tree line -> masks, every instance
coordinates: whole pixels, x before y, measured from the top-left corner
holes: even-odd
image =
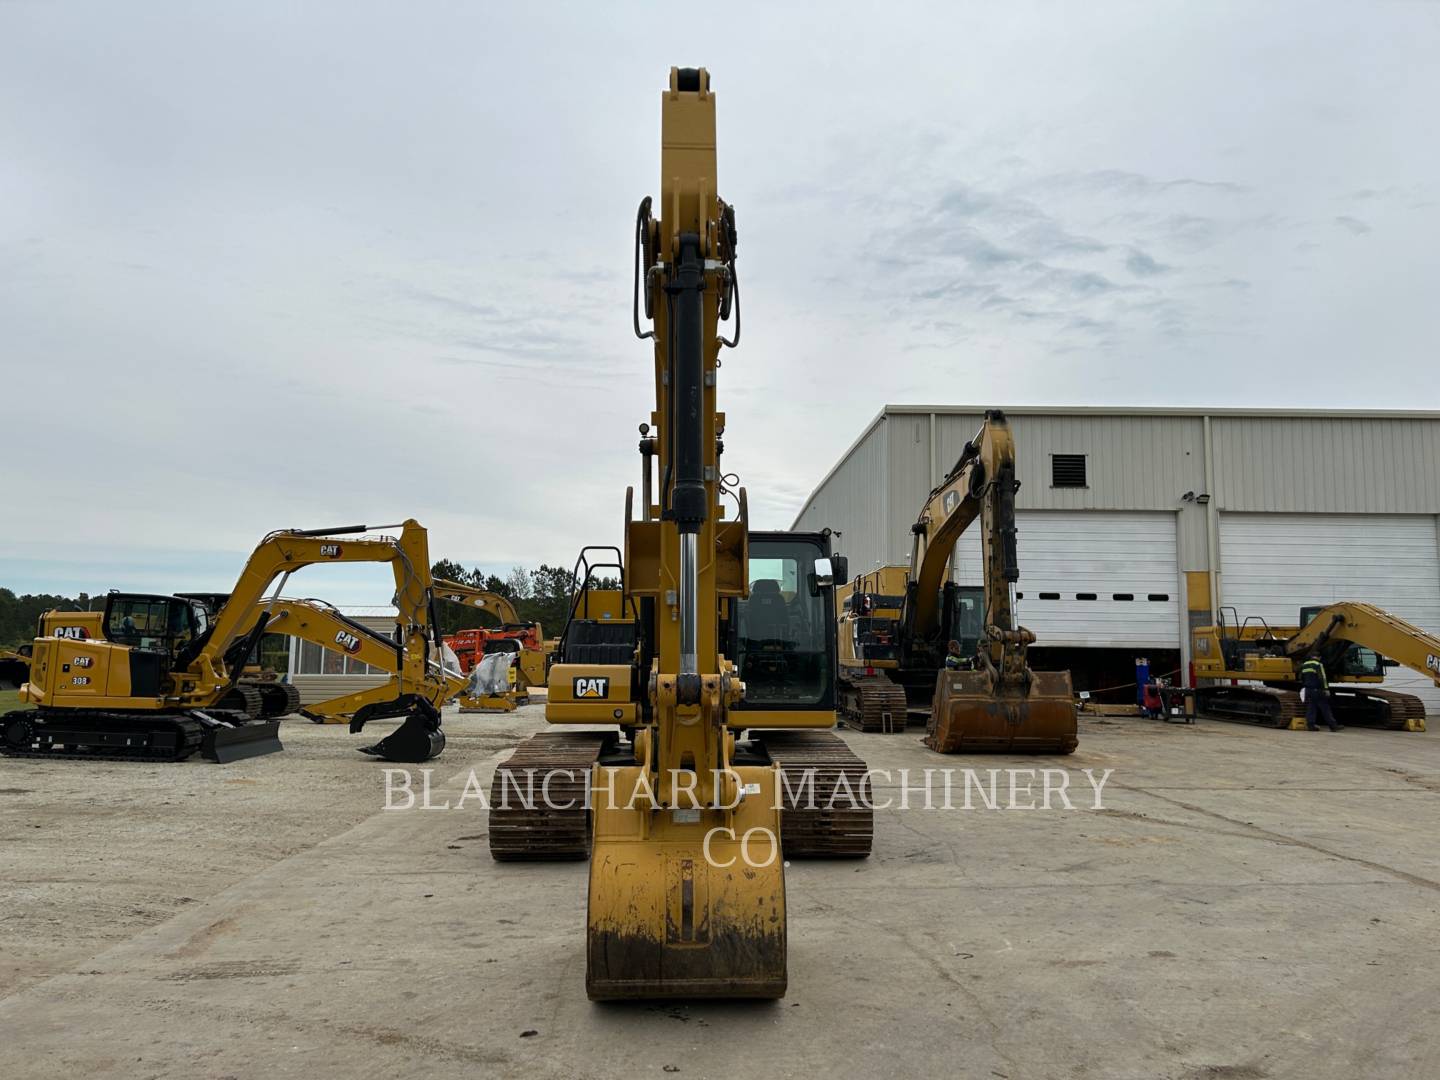
[[[97,609],[103,606],[104,597],[80,593],[77,598],[53,594],[30,594],[18,595],[9,589],[0,586],[0,648],[12,648],[31,641],[36,634],[41,613],[51,610],[90,610],[92,602]]]
[[[442,558],[432,566],[432,575],[495,593],[510,600],[522,622],[539,622],[547,637],[559,636],[567,620],[575,584],[571,569],[543,564],[534,570],[516,566],[503,577]],[[14,648],[35,638],[40,616],[48,610],[101,610],[106,597],[82,593],[74,597],[52,594],[19,594],[0,586],[0,648]],[[480,610],[442,601],[435,606],[443,634],[450,634],[460,629],[494,625],[494,618]],[[614,578],[598,578],[591,582],[594,588],[614,589],[620,586]]]
[[[558,637],[567,621],[574,592],[578,586],[571,569],[542,563],[537,569],[531,570],[516,565],[505,577],[469,568],[450,560],[441,560],[432,565],[432,575],[498,594],[511,601],[521,622],[538,622],[547,637]],[[460,629],[494,626],[494,619],[476,609],[452,603],[439,603],[437,607],[437,618],[444,634],[451,634]],[[591,588],[619,589],[618,579],[597,577],[591,581]]]

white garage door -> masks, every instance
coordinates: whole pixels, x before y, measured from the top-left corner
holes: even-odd
[[[1242,619],[1256,614],[1275,624],[1295,625],[1301,606],[1347,600],[1370,602],[1430,631],[1440,631],[1440,555],[1437,551],[1436,520],[1428,515],[1394,515],[1248,514],[1233,513],[1220,515],[1222,605],[1233,606]],[[1432,714],[1440,713],[1440,691],[1425,677],[1405,669],[1391,669],[1384,686],[1419,694]]]
[[[1149,648],[1180,648],[1176,515],[1167,513],[1020,511],[1017,516],[1020,573],[1018,609],[1021,623],[1036,633],[1038,646]],[[981,584],[979,529],[972,528],[957,546],[958,581],[963,584]]]

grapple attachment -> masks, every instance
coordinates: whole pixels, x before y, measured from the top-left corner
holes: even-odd
[[[938,675],[926,745],[941,753],[999,753],[1070,754],[1078,747],[1078,724],[1069,672],[1031,672],[1028,688],[997,687],[986,671],[941,671]]]
[[[596,766],[594,774],[594,830],[589,883],[586,986],[591,1000],[638,998],[780,998],[787,988],[783,860],[779,847],[780,819],[776,804],[776,770],[772,767],[738,768],[741,780],[752,791],[732,813],[715,810],[684,811],[626,808],[641,768]],[[603,774],[614,773],[613,784]]]

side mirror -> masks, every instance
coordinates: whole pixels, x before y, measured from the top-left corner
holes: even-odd
[[[827,558],[820,558],[815,560],[814,567],[814,577],[817,588],[831,588],[834,584],[834,572],[831,560]]]
[[[830,561],[833,572],[832,577],[834,586],[838,588],[847,584],[849,580],[848,575],[848,557],[841,555],[831,555]]]

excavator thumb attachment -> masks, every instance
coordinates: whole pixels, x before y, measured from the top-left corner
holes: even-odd
[[[284,749],[279,736],[279,720],[248,721],[232,724],[216,720],[207,714],[197,714],[207,727],[201,745],[202,757],[220,765],[279,752]]]
[[[736,769],[751,792],[731,814],[718,810],[648,810],[626,806],[642,770],[638,767],[607,768],[597,765],[592,775],[594,831],[589,884],[586,988],[591,1000],[647,998],[780,998],[787,986],[785,899],[776,792],[776,771],[772,766]]]
[[[1078,745],[1078,724],[1069,672],[1031,672],[1029,688],[996,689],[987,671],[945,671],[938,674],[926,746],[941,753],[1002,753],[1071,754]]]

